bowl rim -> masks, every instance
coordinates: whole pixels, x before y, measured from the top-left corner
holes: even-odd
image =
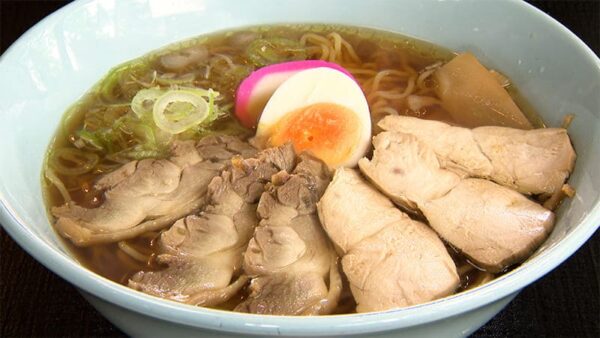
[[[240,313],[192,306],[162,299],[139,292],[100,276],[84,267],[75,260],[67,258],[31,232],[0,191],[0,221],[5,230],[22,248],[47,268],[80,289],[103,300],[128,310],[158,319],[188,326],[232,333],[277,335],[286,334],[313,336],[325,333],[333,335],[372,333],[419,325],[471,311],[517,292],[524,287],[545,275],[573,254],[600,227],[600,197],[594,201],[594,206],[577,226],[553,247],[549,248],[518,268],[480,287],[434,301],[405,308],[377,312],[316,317],[270,316]],[[546,25],[552,25],[576,43],[586,56],[600,67],[600,61],[593,51],[573,33],[553,18],[526,2],[511,0],[510,4],[542,19]],[[11,56],[17,47],[53,21],[63,16],[66,12],[97,0],[81,0],[70,3],[46,17],[27,31],[0,56],[0,62]]]

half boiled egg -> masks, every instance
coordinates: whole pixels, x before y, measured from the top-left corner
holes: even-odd
[[[301,71],[293,75],[279,86],[268,101],[261,115],[257,127],[256,138],[263,146],[278,146],[291,141],[297,153],[307,151],[321,159],[332,168],[355,166],[368,150],[371,136],[371,124],[370,113],[367,101],[360,87],[351,77],[336,69],[321,67]]]

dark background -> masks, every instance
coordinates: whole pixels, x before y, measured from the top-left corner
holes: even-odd
[[[125,335],[106,320],[79,295],[75,288],[52,273],[30,257],[0,227],[0,337],[28,336],[105,336],[120,337]],[[600,337],[600,267],[600,236],[597,232],[588,242],[563,264],[536,283],[528,287],[503,311],[475,333],[474,337],[540,336],[561,337]],[[600,50],[600,1],[562,1],[528,1],[555,18],[574,32],[598,55]],[[0,44],[2,53],[25,31],[44,17],[69,1],[14,1],[0,0]]]

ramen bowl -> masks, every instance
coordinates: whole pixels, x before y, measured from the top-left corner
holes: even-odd
[[[357,0],[295,0],[272,2],[256,0],[198,0],[146,1],[85,0],[73,2],[40,22],[16,42],[0,59],[0,77],[3,89],[0,93],[0,222],[9,234],[29,253],[45,266],[77,287],[88,301],[113,323],[129,335],[165,337],[200,335],[226,337],[255,335],[272,336],[464,336],[474,331],[501,310],[519,291],[557,266],[577,250],[596,230],[600,222],[600,102],[600,61],[588,47],[559,23],[524,2],[514,1],[449,1],[419,0],[409,1],[381,0],[368,2]],[[575,119],[569,129],[578,156],[575,170],[569,182],[577,191],[576,197],[566,201],[558,211],[558,222],[550,237],[528,261],[512,271],[478,288],[421,305],[382,312],[316,317],[263,316],[222,311],[179,304],[143,294],[99,276],[80,265],[58,237],[49,223],[42,194],[41,171],[45,152],[65,110],[83,94],[113,66],[165,45],[201,34],[246,26],[280,23],[330,23],[377,28],[419,38],[456,51],[472,51],[484,64],[507,74],[550,126],[558,126],[565,115],[574,113]]]

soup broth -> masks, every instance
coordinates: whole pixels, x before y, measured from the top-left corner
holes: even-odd
[[[100,176],[112,171],[128,161],[146,158],[164,158],[167,154],[167,145],[171,140],[160,140],[164,135],[150,127],[138,128],[137,119],[129,103],[139,90],[155,87],[182,86],[210,88],[220,93],[218,115],[210,125],[192,129],[177,135],[174,139],[198,139],[211,134],[226,134],[247,137],[253,134],[253,130],[242,127],[233,114],[235,93],[240,82],[253,71],[263,65],[290,60],[321,59],[340,64],[355,77],[366,95],[372,115],[373,125],[384,116],[390,114],[407,115],[453,123],[452,117],[439,105],[410,105],[406,99],[395,99],[399,95],[435,98],[431,74],[439,64],[450,60],[455,54],[447,49],[397,34],[362,28],[327,25],[280,25],[249,28],[206,35],[163,48],[116,67],[68,111],[48,150],[46,166],[50,171],[44,180],[44,193],[48,208],[65,204],[65,191],[61,193],[51,181],[55,178],[63,183],[69,197],[77,204],[87,208],[94,208],[102,203],[102,193],[94,189],[94,183]],[[124,285],[136,271],[162,269],[156,261],[158,231],[144,234],[133,239],[117,243],[77,247],[65,240],[66,245],[84,266],[104,277]],[[496,276],[480,270],[469,264],[465,258],[448,246],[461,276],[460,291],[473,288],[492,279]],[[543,127],[542,121],[508,81],[508,91],[535,127]],[[246,295],[247,291],[245,287],[237,296],[219,307],[223,309],[233,309]],[[338,312],[354,311],[352,296],[340,305]],[[73,164],[85,164],[84,172],[69,172]],[[79,153],[82,149],[88,153],[84,157]]]

